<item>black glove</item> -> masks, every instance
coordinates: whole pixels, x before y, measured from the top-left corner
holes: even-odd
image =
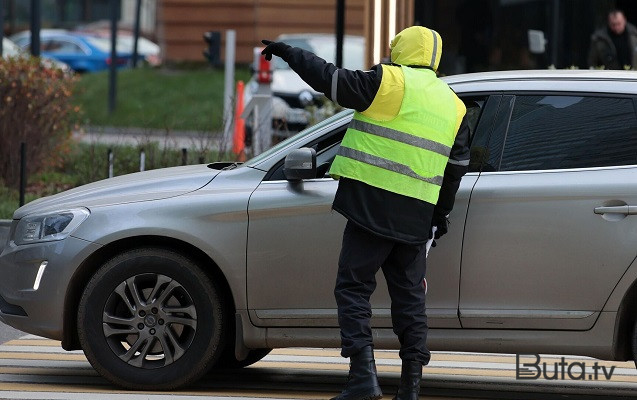
[[[435,226],[437,229],[433,237],[434,239],[438,239],[444,235],[448,232],[448,225],[449,221],[444,215],[443,217],[433,216],[431,226],[429,230],[429,239],[433,238],[432,237],[432,228]]]
[[[282,42],[275,42],[268,40],[262,40],[262,43],[266,46],[261,53],[261,54],[265,56],[265,59],[269,61],[272,59],[272,55],[278,56],[282,58],[286,50],[292,47]]]

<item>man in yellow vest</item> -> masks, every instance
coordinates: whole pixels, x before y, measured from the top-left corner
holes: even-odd
[[[469,130],[464,117],[466,109],[463,103],[445,83],[436,77],[443,41],[438,33],[425,27],[413,26],[402,31],[391,41],[391,65],[374,65],[370,71],[355,71],[340,69],[307,51],[278,42],[264,40],[266,57],[279,56],[311,86],[342,106],[356,110],[330,170],[331,176],[340,181],[332,208],[348,219],[344,234],[335,291],[341,332],[342,356],[350,358],[350,372],[346,388],[334,400],[378,399],[383,396],[377,379],[370,322],[372,313],[369,299],[376,286],[375,274],[381,268],[390,289],[393,329],[401,343],[400,356],[402,360],[401,380],[395,400],[418,399],[423,366],[429,362],[430,354],[426,346],[427,324],[423,283],[426,257],[425,244],[432,236],[432,228],[436,227],[435,240],[447,232],[447,217],[453,206],[456,192],[469,164]]]

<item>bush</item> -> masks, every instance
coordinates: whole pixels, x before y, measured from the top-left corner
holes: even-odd
[[[46,168],[61,166],[64,154],[69,150],[72,125],[79,110],[71,104],[70,99],[75,78],[65,75],[62,70],[43,68],[38,58],[17,57],[6,59],[0,59],[0,178],[8,187],[17,187],[19,183],[20,161],[20,143],[25,141],[27,154],[27,174],[37,173]]]
[[[108,149],[113,151],[113,169],[114,177],[140,171],[140,149],[145,151],[145,170],[179,166],[182,165],[182,150],[159,145],[156,141],[135,145],[109,145],[101,143],[74,143],[69,154],[65,157],[64,166],[56,171],[64,176],[64,180],[58,178],[58,183],[62,185],[67,182],[73,187],[108,178]],[[191,148],[187,155],[186,165],[218,161],[218,153],[214,151],[202,152]],[[61,186],[59,191],[67,188]],[[38,178],[42,178],[45,174],[41,174]]]

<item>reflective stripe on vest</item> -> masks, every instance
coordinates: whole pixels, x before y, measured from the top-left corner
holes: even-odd
[[[407,144],[424,149],[429,150],[444,156],[448,157],[451,151],[451,147],[445,145],[428,139],[412,135],[396,130],[376,125],[356,119],[353,119],[348,127],[354,129]]]
[[[359,112],[355,113],[330,170],[330,174],[335,178],[344,177],[360,181],[372,186],[431,203],[436,204],[451,149],[455,139],[458,109],[456,104],[457,98],[445,83],[437,78],[433,71],[401,67],[404,79],[404,93],[390,88],[403,85],[392,81],[395,74],[390,73],[384,74],[379,93],[384,93],[383,101],[398,102],[401,106],[397,116],[389,121],[377,120]],[[395,93],[399,93],[394,100]]]
[[[422,177],[412,170],[409,166],[402,164],[380,157],[372,155],[353,149],[341,146],[338,151],[339,155],[365,163],[394,172],[433,184],[438,186],[442,186],[443,176],[437,176],[430,178]]]

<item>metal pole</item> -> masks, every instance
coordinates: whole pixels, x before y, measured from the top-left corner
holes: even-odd
[[[115,111],[116,105],[117,66],[117,51],[116,47],[117,43],[117,22],[118,8],[119,0],[110,0],[111,45],[109,73],[109,86],[108,109],[110,115]]]
[[[343,65],[343,50],[344,32],[345,10],[345,0],[337,0],[336,21],[336,66],[341,69]]]
[[[259,107],[260,106],[256,105],[253,110],[254,119],[253,126],[253,132],[252,147],[253,155],[257,155],[262,152],[261,147],[261,143],[263,134],[262,133],[263,129],[265,129],[260,118]],[[270,125],[271,125],[271,121],[267,121]]]
[[[223,120],[224,126],[224,144],[227,145],[232,143],[232,139],[231,134],[233,122],[233,112],[232,101],[234,97],[234,71],[236,42],[236,30],[227,30],[226,33],[225,58],[225,69],[224,98]]]
[[[145,170],[145,152],[143,148],[140,151],[140,172],[146,171]]]
[[[107,152],[107,166],[108,164],[107,171],[107,177],[111,179],[114,175],[114,169],[113,165],[114,163],[114,159],[113,150],[109,148]]]
[[[560,24],[560,0],[553,0],[552,21],[552,33],[551,56],[551,64],[557,68],[558,67],[559,41],[560,36],[559,32]]]
[[[10,33],[15,31],[16,21],[16,14],[15,7],[16,9],[15,0],[8,0],[8,13],[9,25],[9,29]]]
[[[3,48],[4,28],[4,0],[0,0],[0,57],[2,57],[3,53]]]
[[[182,148],[182,165],[187,165],[187,150],[186,148]]]
[[[140,22],[141,4],[141,0],[137,0],[136,3],[135,17],[134,30],[133,55],[133,59],[132,64],[133,68],[137,68],[138,56],[138,42],[140,30]]]
[[[30,45],[31,54],[37,58],[40,54],[40,37],[41,15],[41,5],[40,0],[31,0],[30,21],[31,40]]]
[[[20,148],[21,159],[20,166],[20,177],[19,200],[19,207],[23,206],[25,203],[26,179],[27,181],[26,170],[26,143],[21,141]]]

